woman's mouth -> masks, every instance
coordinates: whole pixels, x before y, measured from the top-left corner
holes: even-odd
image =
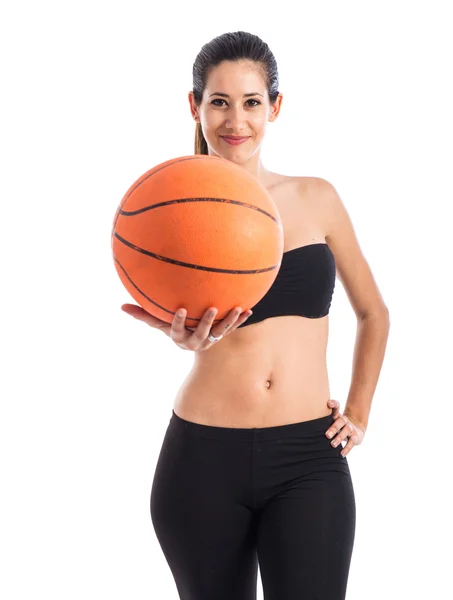
[[[238,145],[243,143],[249,139],[248,137],[227,136],[221,136],[222,139],[226,142],[231,145]]]

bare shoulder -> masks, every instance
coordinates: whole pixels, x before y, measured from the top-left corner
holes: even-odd
[[[312,186],[313,177],[286,175],[275,173],[269,173],[269,176],[265,185],[268,190],[278,198],[284,193],[286,199],[293,199],[296,203],[295,207],[296,211],[297,202],[308,196],[308,191]]]
[[[333,241],[334,231],[337,230],[340,224],[344,226],[349,218],[346,208],[339,194],[333,184],[321,177],[304,177],[302,176],[297,178],[297,185],[300,198],[309,202],[317,216],[318,222],[323,229],[327,241]],[[350,227],[352,227],[351,221],[349,220]]]
[[[299,188],[304,197],[308,197],[324,230],[326,241],[335,258],[337,270],[337,275],[344,287],[356,315],[360,317],[388,312],[369,265],[360,246],[355,228],[344,202],[333,184],[325,179],[317,177],[301,178]]]
[[[321,210],[325,206],[326,202],[335,192],[334,186],[327,180],[319,177],[309,176],[299,176],[295,178],[299,193],[306,197],[314,204],[317,204]]]

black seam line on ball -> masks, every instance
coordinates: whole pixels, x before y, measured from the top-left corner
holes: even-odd
[[[232,204],[260,212],[277,223],[278,221],[275,217],[266,211],[254,205],[240,201],[222,198],[201,197],[203,198],[184,198],[165,201],[133,211],[127,211],[120,209],[119,213],[124,216],[133,216],[157,208],[165,207],[174,204],[178,204],[190,202],[212,202]]]
[[[142,291],[134,282],[129,275],[125,269],[114,255],[114,259],[125,275],[129,281],[138,292],[145,298],[154,305],[162,310],[167,313],[174,316],[175,312],[170,310],[159,304]],[[195,318],[186,316],[186,321],[189,320],[199,322],[201,321],[201,318]],[[213,323],[217,323],[221,321],[221,319],[215,319]]]
[[[244,270],[224,269],[199,265],[176,260],[148,251],[133,244],[125,239],[116,232],[113,234],[118,240],[127,246],[143,254],[168,263],[193,269],[218,273],[241,275],[257,274],[271,271],[279,267],[279,265],[274,265],[270,267],[259,269]]]
[[[120,205],[120,208],[125,205],[126,202],[132,193],[150,177],[156,173],[164,169],[176,164],[187,161],[192,160],[197,160],[205,158],[205,155],[196,155],[183,158],[179,160],[174,161],[169,164],[154,169],[142,180],[137,183],[124,197]],[[113,226],[113,230],[115,229],[116,225],[120,213],[118,210]]]

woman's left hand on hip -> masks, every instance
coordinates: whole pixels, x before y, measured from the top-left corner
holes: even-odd
[[[332,440],[331,443],[333,447],[337,447],[342,441],[346,440],[347,442],[341,452],[341,456],[346,456],[355,445],[359,445],[362,441],[365,433],[365,431],[362,425],[354,419],[344,414],[340,414],[340,403],[337,401],[332,399],[328,401],[328,406],[333,409],[332,415],[335,420],[326,432],[326,437]]]

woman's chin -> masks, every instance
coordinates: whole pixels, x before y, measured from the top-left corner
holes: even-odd
[[[239,147],[233,148],[228,151],[218,149],[214,151],[216,155],[220,157],[231,161],[238,164],[244,164],[250,157],[250,153],[240,152]]]

